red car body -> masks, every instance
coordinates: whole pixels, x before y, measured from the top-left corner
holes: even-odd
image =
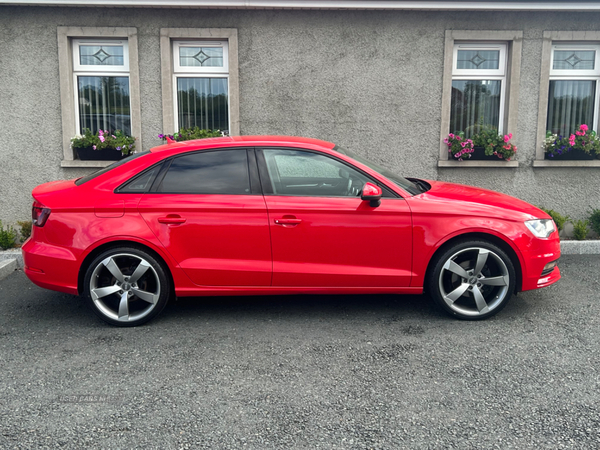
[[[23,245],[24,269],[30,280],[41,287],[77,295],[82,293],[85,272],[94,257],[110,246],[135,243],[158,256],[168,267],[176,296],[312,293],[422,293],[434,255],[451,241],[464,238],[483,239],[503,249],[513,261],[517,278],[515,290],[524,291],[548,286],[561,278],[558,267],[542,275],[546,265],[560,258],[558,231],[543,239],[534,236],[523,222],[534,219],[550,219],[546,213],[528,203],[497,192],[455,184],[428,180],[429,189],[416,195],[408,192],[370,167],[334,150],[334,144],[312,139],[281,137],[227,137],[161,145],[142,157],[134,158],[80,185],[74,180],[45,183],[33,189],[34,207],[48,209],[48,216],[44,226],[34,226],[31,238]],[[190,152],[220,148],[267,149],[271,148],[302,149],[330,156],[354,167],[394,194],[395,198],[382,198],[379,207],[357,197],[314,197],[258,194],[250,195],[135,193],[116,192],[117,188],[144,170],[168,158]]]

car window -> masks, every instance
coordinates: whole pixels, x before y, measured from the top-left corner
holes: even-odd
[[[113,169],[131,161],[140,157],[142,157],[151,153],[150,151],[143,151],[145,152],[135,153],[115,162],[104,168],[98,170],[86,176],[80,178],[76,180],[75,184],[80,185],[85,183],[99,176],[112,170]]]
[[[370,181],[368,177],[343,163],[327,156],[309,151],[277,149],[265,149],[263,152],[268,173],[272,186],[272,190],[275,195],[351,197],[359,196],[365,182]]]
[[[165,193],[223,194],[230,195],[250,194],[250,187],[247,156],[245,149],[209,151],[188,154],[174,158],[157,191]]]

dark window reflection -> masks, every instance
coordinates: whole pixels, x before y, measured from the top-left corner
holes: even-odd
[[[224,151],[201,152],[179,157],[174,160],[161,184],[160,192],[168,193],[222,194],[236,195],[241,194],[249,194],[250,190],[247,157],[245,150],[222,150]]]

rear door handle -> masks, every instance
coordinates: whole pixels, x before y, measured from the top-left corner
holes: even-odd
[[[281,219],[276,219],[274,220],[275,224],[282,225],[296,225],[300,223],[301,223],[301,219],[295,218],[279,218]]]
[[[182,216],[176,215],[167,215],[169,216],[157,218],[159,223],[168,224],[180,224],[185,223],[187,219],[180,217]]]

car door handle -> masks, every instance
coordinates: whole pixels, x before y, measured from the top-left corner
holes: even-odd
[[[274,220],[275,224],[282,225],[296,225],[300,223],[302,219],[294,218],[279,218],[281,219],[276,219]]]
[[[168,224],[180,224],[185,223],[187,219],[180,217],[182,216],[174,215],[167,215],[169,216],[157,218],[159,223]]]

